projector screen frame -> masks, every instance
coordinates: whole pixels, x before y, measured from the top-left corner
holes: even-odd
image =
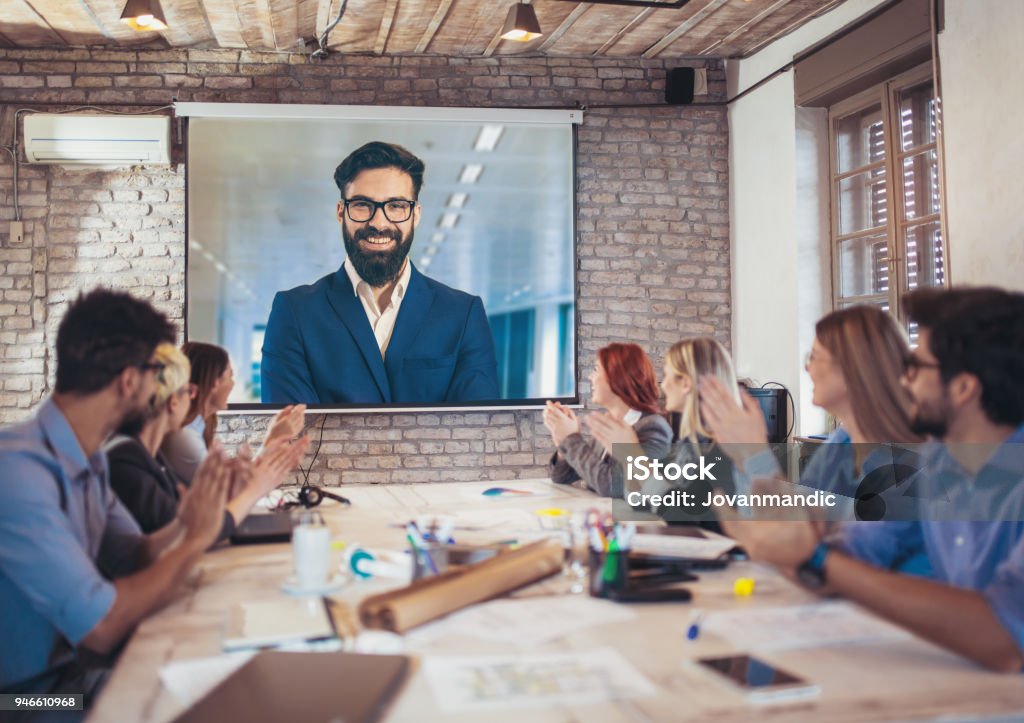
[[[173,111],[179,120],[179,142],[183,144],[185,161],[185,240],[184,259],[183,338],[188,342],[189,298],[189,177],[190,173],[188,133],[189,119],[194,117],[246,119],[345,120],[412,120],[461,123],[485,123],[504,122],[550,124],[569,123],[571,134],[571,221],[573,312],[573,395],[544,398],[526,398],[503,400],[482,400],[479,404],[453,403],[346,403],[306,404],[309,412],[348,414],[368,413],[473,412],[529,411],[542,410],[548,401],[556,401],[572,408],[583,408],[580,398],[579,337],[580,312],[579,307],[578,148],[578,127],[583,121],[582,109],[477,108],[409,106],[364,106],[246,103],[209,103],[175,102]],[[219,414],[230,415],[255,414],[273,414],[285,407],[285,403],[232,402]]]

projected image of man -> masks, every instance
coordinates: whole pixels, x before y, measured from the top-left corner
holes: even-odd
[[[400,146],[376,141],[358,148],[336,168],[334,179],[342,195],[335,210],[347,256],[341,268],[313,283],[276,294],[267,324],[262,358],[262,401],[268,403],[453,403],[494,400],[499,397],[496,362],[492,337],[481,299],[422,275],[408,258],[423,208],[417,202],[424,175],[424,162]]]

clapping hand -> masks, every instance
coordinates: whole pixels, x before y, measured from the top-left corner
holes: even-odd
[[[607,412],[594,412],[587,417],[586,422],[593,435],[603,446],[610,456],[613,452],[613,445],[620,444],[639,444],[639,439],[633,427],[621,420],[617,419]]]
[[[219,535],[223,522],[224,512],[232,476],[232,465],[219,443],[215,442],[210,451],[198,468],[191,486],[187,489],[179,487],[181,497],[178,509],[178,519],[184,528],[184,541],[198,551],[203,551],[212,545]]]
[[[263,442],[263,448],[267,449],[274,442],[280,439],[289,440],[295,439],[303,429],[306,404],[299,404],[286,406],[275,415],[270,424]]]
[[[551,434],[552,440],[556,447],[560,445],[565,438],[580,431],[580,421],[574,412],[560,403],[548,401],[542,415],[542,419],[545,426]]]
[[[752,443],[757,444],[767,444],[768,439],[767,427],[759,404],[746,391],[740,390],[742,405],[737,404],[733,396],[720,380],[712,376],[702,376],[699,383],[700,406],[702,415],[716,442],[723,444]]]
[[[292,442],[290,438],[280,438],[262,450],[252,467],[251,474],[246,484],[245,488],[258,499],[264,496],[280,485],[288,474],[298,466],[299,462],[306,452],[310,443],[308,436],[304,436]]]

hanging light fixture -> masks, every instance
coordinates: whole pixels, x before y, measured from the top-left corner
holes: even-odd
[[[127,0],[120,18],[121,22],[138,31],[158,31],[167,29],[166,19],[158,0]]]
[[[533,6],[522,2],[518,2],[510,7],[502,31],[500,38],[522,42],[530,41],[541,36],[542,32]]]

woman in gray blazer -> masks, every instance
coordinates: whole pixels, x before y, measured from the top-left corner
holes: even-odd
[[[635,344],[613,343],[599,350],[590,378],[593,403],[606,409],[605,413],[594,412],[587,421],[608,418],[631,428],[642,453],[653,459],[663,457],[668,453],[672,439],[672,432],[658,404],[659,393],[654,367],[645,352]],[[580,421],[572,410],[556,402],[548,402],[542,418],[556,448],[547,469],[553,482],[565,484],[583,480],[589,489],[605,497],[623,497],[625,471],[621,463],[612,456],[612,447],[582,436]]]

